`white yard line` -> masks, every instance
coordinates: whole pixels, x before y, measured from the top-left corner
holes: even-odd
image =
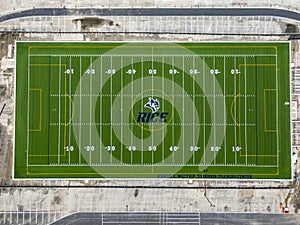
[[[71,126],[69,123],[68,128],[68,146],[71,146]],[[71,94],[72,94],[72,89],[71,80],[72,76],[70,72],[69,77],[69,91],[68,95]],[[69,119],[71,118],[72,112],[71,113],[72,108],[71,101],[69,101]],[[69,155],[68,153],[68,162],[70,165],[71,157],[71,151],[68,151]],[[72,66],[72,59],[70,55],[69,60],[69,67],[71,70]]]
[[[133,148],[132,150],[133,146],[132,148],[133,144],[133,133],[130,137],[130,141],[131,145],[130,143],[131,149],[130,153],[131,155],[131,164],[133,164]],[[133,76],[133,74],[129,75],[131,76],[131,85],[132,83],[131,88],[131,103],[133,103],[133,79],[134,81]],[[133,55],[131,58],[131,69],[133,72]],[[134,127],[134,123],[133,121],[132,130],[133,132]]]
[[[99,95],[99,124],[100,122],[99,131],[99,152],[99,159],[101,165],[102,163],[102,153],[103,149],[102,138],[102,124],[101,126],[102,120],[102,95],[103,97],[102,89],[98,91],[100,91],[101,95]],[[99,72],[100,78],[100,84],[99,86],[103,88],[102,80],[103,72],[103,59],[101,54],[100,59],[100,74]]]
[[[58,89],[59,94],[58,99],[58,124],[59,122],[58,131],[58,148],[57,159],[57,163],[60,164],[60,142],[61,128],[60,130],[61,126],[60,124],[61,122],[61,114],[60,116],[61,110],[61,106],[60,108],[61,100],[61,71],[62,73],[61,68],[61,57],[59,57],[59,74],[58,83],[58,87],[59,91]]]
[[[192,75],[193,79],[192,96],[193,94],[192,100],[193,98],[193,105],[194,103],[193,108],[194,106],[195,110],[192,114],[193,114],[192,119],[193,117],[192,121],[193,119],[192,134],[193,132],[192,138],[193,142],[193,146],[197,146],[197,143],[195,143],[195,115],[197,108],[196,110],[195,101],[195,81],[194,79],[196,75],[197,77],[197,74],[195,74],[195,58],[193,55],[192,60],[193,60],[192,63],[193,73]],[[195,152],[197,151],[193,151],[192,153],[193,159],[192,158],[193,162],[193,166],[195,163]]]
[[[123,163],[123,150],[122,146],[123,140],[123,126],[120,127],[121,131],[121,137],[120,144],[121,142],[120,151],[121,151],[120,156],[120,162]],[[123,82],[123,58],[124,57],[120,56],[121,70],[120,82],[121,86],[121,91],[122,93]],[[123,123],[123,95],[121,94],[120,98],[121,100],[121,108],[120,119],[122,125]]]
[[[90,98],[89,96],[90,104],[90,113],[89,124],[90,122],[89,129],[89,149],[90,147],[89,153],[89,157],[90,157],[89,161],[91,162],[89,162],[91,165],[92,161],[92,147],[90,146],[93,146],[92,141],[92,112],[93,112],[92,107],[93,107],[92,104],[93,85],[93,81],[92,78],[93,76],[91,70],[92,72],[92,57],[90,57],[90,63],[89,68],[90,72],[89,77],[90,75]]]
[[[82,121],[82,115],[81,113],[82,109],[81,111],[82,105],[82,99],[81,95],[82,91],[82,85],[81,81],[82,75],[82,58],[80,55],[80,60],[79,64],[80,68],[79,73],[80,76],[79,81],[79,90],[80,94],[79,99],[79,120],[81,124]],[[79,143],[78,150],[79,164],[81,164],[81,152],[82,148],[81,144],[82,140],[81,142],[82,137],[81,135],[82,133],[81,126],[79,126]]]
[[[205,81],[206,83],[205,76],[205,57],[203,57],[203,66],[202,70],[203,74],[203,117],[204,121],[203,124],[204,122],[203,131],[203,150],[204,166],[206,163],[206,138],[205,140],[206,136],[205,134],[206,126],[205,128],[206,121],[205,110],[206,106],[205,108],[206,102],[205,104],[206,99],[205,94]]]
[[[182,68],[182,99],[183,103],[182,114],[183,115],[182,118],[182,122],[184,125],[184,118],[185,118],[184,114],[185,108],[184,109],[185,103],[185,96],[184,98],[185,91],[184,87],[185,73],[184,69],[185,67],[185,58],[186,57],[182,56],[182,63],[183,61]],[[181,148],[182,152],[182,163],[185,164],[185,138],[184,133],[185,135],[185,130],[184,130],[185,128],[183,124],[182,129],[182,150]]]
[[[144,130],[142,127],[141,132],[142,132],[141,136],[142,134],[141,138],[142,136],[141,143],[141,163],[143,166],[144,162],[144,153],[143,153],[145,149],[144,144]],[[144,69],[143,71],[144,67],[144,59],[142,55],[141,57],[141,80],[140,78],[141,82],[141,89],[143,92],[143,85]],[[143,111],[143,104],[141,104],[141,111]],[[142,98],[143,100],[143,95]]]
[[[112,106],[112,78],[113,74],[111,72],[110,76],[110,106]],[[110,148],[112,149],[113,144],[112,141],[112,126],[110,126],[110,146],[111,146]],[[110,56],[110,69],[111,71],[113,70],[112,65],[112,56]],[[112,153],[113,151],[111,150],[110,159],[110,163],[112,163]],[[112,122],[112,110],[110,113],[110,122]]]
[[[233,77],[234,75],[234,95],[235,97],[237,95],[236,91],[237,93],[236,86],[236,75],[237,77],[236,70],[236,55],[234,58],[234,72],[235,70]],[[237,123],[235,127],[234,125],[234,138],[235,148],[237,145],[237,133],[236,129]],[[237,99],[234,105],[234,115],[235,119],[237,119],[236,116],[236,109]],[[235,164],[237,164],[237,158],[236,151],[234,151]]]
[[[275,57],[276,61],[276,119],[277,117],[276,122],[276,126],[277,134],[276,132],[277,146],[277,167],[279,171],[279,155],[280,151],[279,146],[279,132],[278,117],[279,119],[278,112],[279,99],[278,92],[278,63],[277,52]]]
[[[214,133],[214,148],[213,155],[214,153],[214,157],[213,161],[215,165],[216,164],[216,160],[215,159],[216,155],[215,154],[217,146],[216,145],[216,128],[215,124],[216,118],[216,109],[215,111],[216,107],[215,90],[215,83],[217,82],[216,79],[215,75],[214,74],[213,83],[213,95],[214,93],[213,102],[213,119],[214,123],[213,127]],[[215,72],[215,55],[213,58],[213,68]]]
[[[165,81],[164,62],[164,58],[162,55],[162,72],[163,76],[162,83],[162,89],[163,93],[165,93],[164,86],[165,86],[164,79]],[[164,154],[165,150],[164,143],[162,143],[162,162],[164,165],[165,161]],[[166,98],[166,96],[161,96],[165,98],[163,99],[162,97],[162,107],[164,110],[164,103],[165,105],[164,101]],[[166,129],[168,129],[164,127],[163,130]]]
[[[227,112],[226,99],[226,61],[225,56],[223,56],[224,59],[223,63],[223,67],[224,73],[223,71],[224,87],[223,93],[224,95],[224,107],[225,105],[224,114],[225,131],[224,138],[224,164],[227,164],[227,148],[226,143],[227,145],[226,139],[227,127],[226,123],[227,125],[227,120],[226,116]]]
[[[245,131],[245,135],[244,133],[245,141],[245,150],[246,158],[245,156],[246,162],[246,166],[248,163],[247,146],[247,96],[246,98],[247,94],[247,74],[246,69],[247,71],[246,57],[244,57],[244,94],[245,98],[244,96],[245,106],[244,105],[245,113],[245,127],[244,125]]]
[[[31,71],[30,64],[30,57],[28,54],[28,62],[27,66],[28,70],[28,74],[27,83],[28,81],[27,88],[28,89],[27,92],[28,97],[27,102],[27,141],[26,158],[26,165],[28,168],[29,161],[28,163],[29,147],[30,135],[29,137],[30,131],[30,115],[29,111],[30,103],[30,69]]]
[[[152,122],[151,125],[152,129],[151,134],[151,141],[152,149],[151,153],[152,157],[152,166],[154,162],[154,153],[153,149],[154,143],[154,125]],[[154,86],[154,82],[153,78],[154,74],[153,72],[154,68],[153,69],[154,61],[153,50],[152,52],[151,58],[152,56],[151,64],[152,62],[151,67],[152,69],[151,82],[152,98],[154,97],[153,94],[154,94],[153,90]]]
[[[172,103],[170,104],[174,104],[174,77],[172,74]],[[174,126],[172,126],[172,146],[174,146]],[[172,56],[172,69],[174,72],[174,56]],[[172,161],[174,165],[174,152],[172,152]],[[171,107],[174,109],[174,106]]]

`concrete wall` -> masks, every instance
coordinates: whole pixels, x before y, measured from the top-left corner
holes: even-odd
[[[299,10],[300,8],[300,0],[251,0],[218,0],[212,1],[204,0],[191,0],[187,1],[177,0],[143,0],[139,1],[135,0],[113,0],[115,1],[107,0],[92,0],[88,1],[78,0],[52,0],[48,1],[30,0],[0,0],[1,10],[0,14],[6,14],[12,11],[14,11],[36,7],[91,7],[133,7],[233,7],[231,6],[240,7],[246,6],[251,7],[275,7],[296,9]]]

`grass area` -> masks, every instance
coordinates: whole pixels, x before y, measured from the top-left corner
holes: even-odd
[[[289,106],[284,103],[290,102],[289,57],[289,42],[241,43],[117,43],[17,42],[15,153],[14,178],[211,178],[256,179],[291,179],[290,134],[290,121]]]

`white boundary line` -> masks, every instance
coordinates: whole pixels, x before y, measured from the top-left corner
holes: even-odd
[[[293,122],[291,118],[292,112],[290,107],[290,146],[291,150],[290,154],[292,154],[293,144]],[[291,61],[292,56],[291,49],[291,42],[289,42],[289,63],[290,61],[289,68],[289,74],[292,74]],[[290,79],[290,83],[289,81],[290,89],[290,100],[289,98],[290,104],[292,100],[292,96],[293,90],[291,82],[291,77]],[[293,176],[294,172],[292,164],[292,155],[291,157],[291,179]],[[297,53],[296,56],[297,58]]]
[[[93,43],[97,44],[102,43],[106,44],[109,43],[118,43],[122,44],[131,43],[139,43],[143,44],[147,43],[151,44],[155,43],[154,44],[160,43],[158,44],[170,43],[170,41],[158,41],[160,42],[154,41],[146,41],[146,42],[143,40],[132,41],[128,40],[124,41],[109,41],[111,42],[103,41],[88,41],[90,42],[82,41],[68,41],[70,40],[64,41],[54,41],[56,42],[50,41],[42,41],[36,40],[38,41],[32,40],[26,41],[18,40],[15,42],[20,43],[70,43],[74,44],[78,43],[83,44]],[[241,44],[248,43],[246,44],[252,43],[256,44],[261,43],[269,44],[280,43],[288,43],[291,41],[269,41],[262,40],[258,41],[211,41],[202,41],[204,42],[199,41],[191,42],[194,43],[214,43],[212,44],[219,43],[226,43],[224,44],[233,43]],[[190,43],[185,40],[181,41],[172,41],[172,43],[178,43],[185,44]]]
[[[15,168],[14,170],[15,164],[15,148],[16,136],[15,132],[16,128],[16,90],[17,82],[16,78],[17,68],[17,60],[15,60],[15,67],[13,75],[14,85],[15,87],[13,93],[14,94],[12,100],[13,98],[13,111],[14,115],[13,124],[14,131],[12,134],[12,148],[13,154],[12,152],[13,157],[12,162],[12,180],[15,180]],[[17,56],[17,41],[15,41],[15,46],[14,51],[15,59]],[[26,167],[27,165],[27,154],[26,155]],[[27,148],[26,151],[27,152]]]

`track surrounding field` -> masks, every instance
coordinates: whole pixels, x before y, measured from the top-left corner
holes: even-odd
[[[284,42],[278,43],[100,43],[57,43],[17,42],[15,153],[14,174],[15,178],[167,178],[236,178],[249,179],[254,178],[291,179],[290,143],[290,118],[289,107],[286,103],[290,101],[289,78],[289,44]]]

